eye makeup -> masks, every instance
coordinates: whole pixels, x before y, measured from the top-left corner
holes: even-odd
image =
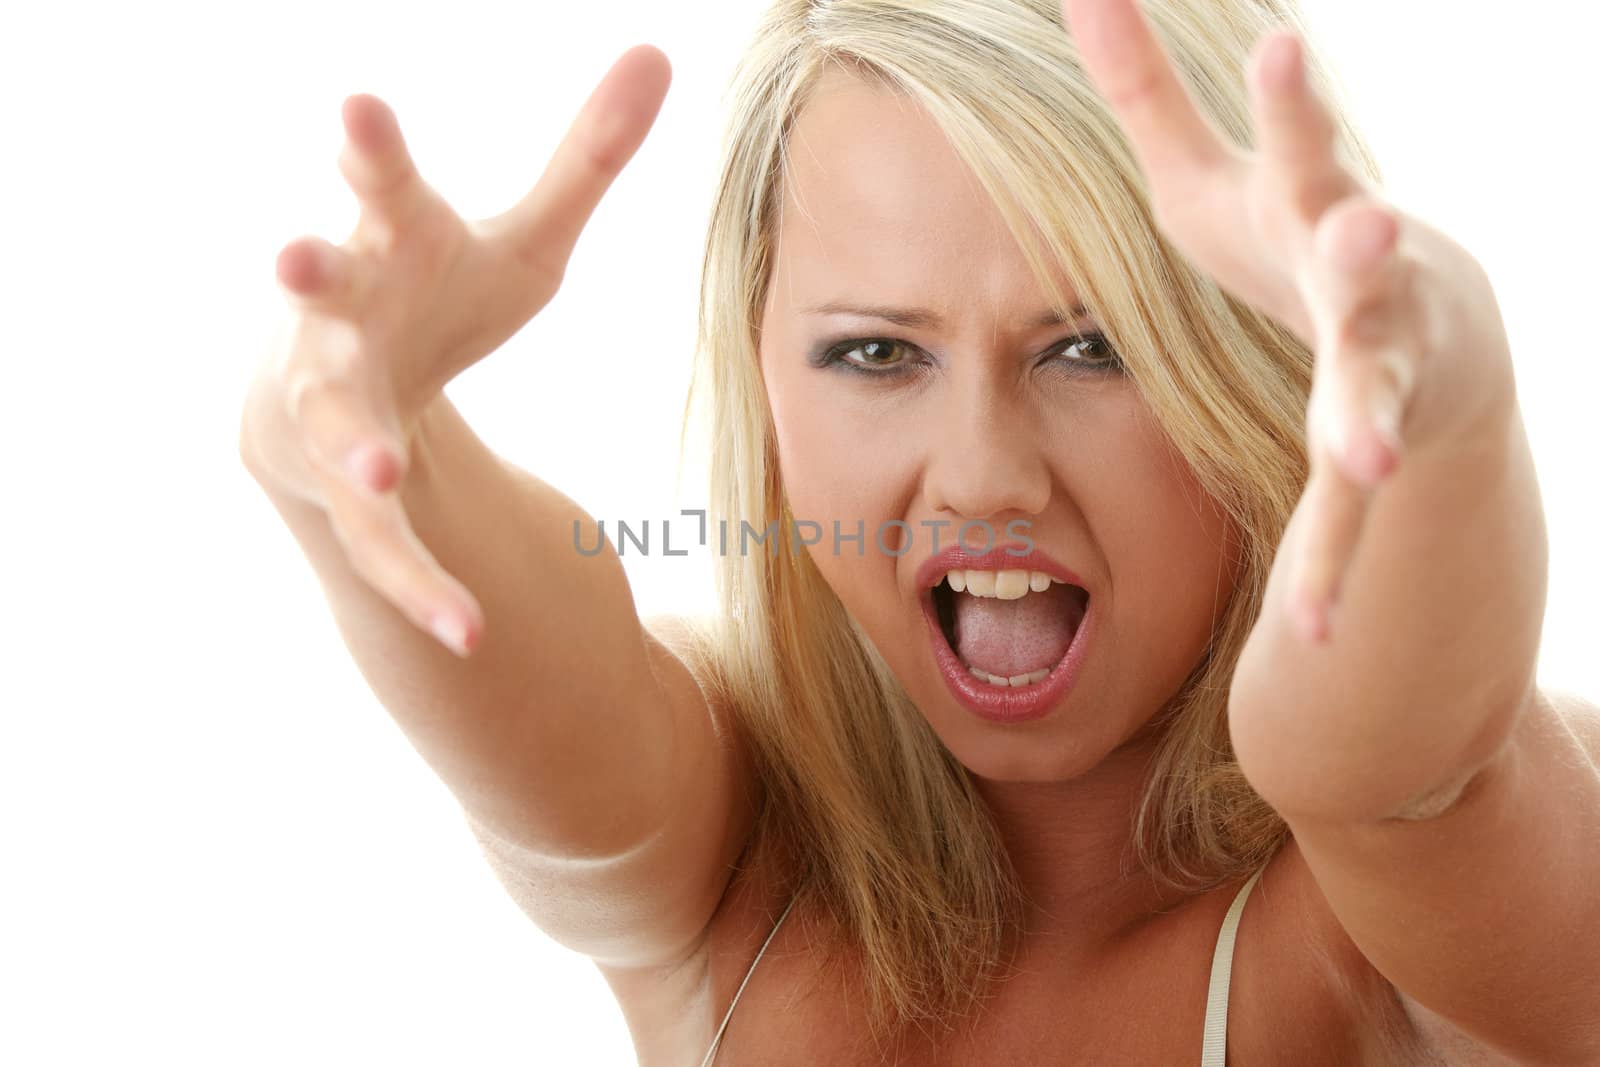
[[[863,336],[840,340],[825,340],[808,353],[806,358],[809,365],[819,369],[840,369],[865,376],[899,378],[925,370],[932,364],[920,348],[899,338],[880,336]],[[1054,365],[1064,366],[1070,374],[1097,376],[1120,372],[1124,369],[1120,358],[1101,332],[1091,331],[1069,337],[1046,352],[1060,351],[1061,357],[1048,360]],[[893,358],[896,351],[917,354],[917,359]],[[1064,354],[1085,349],[1091,354],[1072,358]],[[864,354],[866,358],[851,358],[857,353]]]

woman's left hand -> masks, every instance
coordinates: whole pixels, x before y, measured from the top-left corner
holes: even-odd
[[[1063,0],[1062,9],[1087,69],[1122,125],[1146,175],[1156,221],[1172,242],[1230,293],[1284,324],[1317,353],[1306,423],[1311,475],[1293,521],[1304,529],[1292,567],[1291,606],[1300,629],[1311,640],[1327,639],[1329,612],[1358,542],[1371,497],[1406,457],[1468,441],[1515,404],[1509,347],[1490,284],[1476,260],[1448,237],[1386,203],[1343,165],[1335,150],[1335,122],[1306,79],[1302,43],[1290,30],[1274,31],[1256,44],[1248,72],[1257,147],[1247,153],[1218,133],[1199,111],[1133,0]]]

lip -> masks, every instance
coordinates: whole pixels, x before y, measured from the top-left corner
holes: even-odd
[[[986,683],[972,675],[950,647],[938,620],[932,589],[948,570],[1034,570],[1089,591],[1079,577],[1037,549],[1022,555],[1011,555],[1004,550],[1021,544],[1002,544],[982,555],[958,546],[943,551],[922,564],[917,571],[921,603],[937,665],[949,691],[962,706],[982,718],[1002,724],[1015,724],[1044,717],[1070,692],[1077,680],[1096,618],[1095,597],[1089,596],[1084,616],[1061,660],[1051,668],[1050,674],[1041,681],[1022,688],[1003,688]]]
[[[948,571],[966,569],[983,571],[1030,570],[1047,574],[1059,581],[1089,590],[1082,579],[1035,546],[1023,554],[1012,554],[1011,550],[1027,547],[1021,542],[997,543],[993,548],[981,554],[961,545],[951,546],[931,557],[918,567],[915,580],[919,589],[924,595],[929,594]]]

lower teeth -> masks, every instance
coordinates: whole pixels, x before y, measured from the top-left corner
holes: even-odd
[[[1046,678],[1050,672],[1049,668],[1044,668],[1022,675],[1007,677],[994,676],[975,667],[969,666],[969,672],[982,681],[998,687],[1023,687],[1034,684]]]

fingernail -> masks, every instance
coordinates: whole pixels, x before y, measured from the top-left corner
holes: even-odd
[[[440,614],[433,619],[431,629],[434,636],[458,655],[465,657],[468,653],[466,646],[466,628],[457,618],[448,614]]]
[[[1347,410],[1324,415],[1321,411],[1313,413],[1320,426],[1309,427],[1308,431],[1313,439],[1325,441],[1328,449],[1334,457],[1342,458],[1348,456],[1350,439],[1347,424],[1354,417]]]
[[[347,457],[346,466],[358,484],[377,492],[386,491],[392,476],[392,453],[379,444],[364,443],[354,448]]]
[[[1299,627],[1303,636],[1311,643],[1316,644],[1325,642],[1328,635],[1328,622],[1329,606],[1302,593],[1297,611]]]
[[[353,479],[362,486],[371,487],[373,483],[371,468],[372,447],[364,442],[352,448],[346,456],[345,464],[348,472]]]
[[[1393,393],[1382,392],[1374,395],[1369,402],[1369,409],[1372,425],[1387,447],[1397,454],[1401,451],[1402,445],[1400,429],[1401,402]]]
[[[1340,266],[1347,271],[1366,269],[1385,253],[1392,237],[1393,222],[1386,214],[1368,214],[1356,226],[1356,232],[1347,236],[1336,254]]]

